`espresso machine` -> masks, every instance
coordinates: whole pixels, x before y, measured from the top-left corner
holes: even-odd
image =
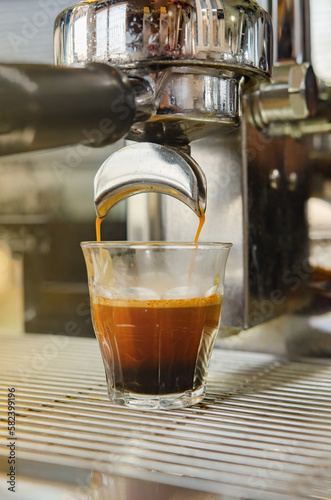
[[[61,12],[56,19],[54,32],[55,66],[29,65],[1,65],[0,70],[1,95],[2,123],[0,150],[2,155],[79,143],[100,148],[125,136],[129,149],[117,152],[116,161],[125,172],[135,160],[143,163],[146,143],[161,146],[165,157],[172,156],[201,173],[196,180],[198,194],[204,193],[203,175],[207,186],[207,213],[201,241],[230,241],[233,246],[227,269],[225,301],[223,311],[223,336],[268,323],[268,333],[272,332],[271,319],[308,307],[311,299],[305,275],[310,275],[306,204],[310,194],[311,171],[309,134],[329,131],[329,86],[316,79],[311,63],[309,2],[305,0],[289,1],[217,0],[210,2],[151,2],[147,1],[111,2],[98,0],[81,2]],[[132,240],[192,241],[197,225],[196,213],[200,214],[199,201],[193,211],[173,197],[151,192],[127,199],[127,239]],[[165,168],[161,157],[153,157],[154,170],[161,173]],[[134,151],[128,159],[128,151],[133,147]]]
[[[309,0],[293,0],[124,0],[86,0],[66,9],[54,20],[55,65],[0,63],[0,154],[9,162],[0,171],[3,189],[16,195],[6,203],[15,209],[15,200],[34,190],[42,202],[27,237],[17,238],[15,252],[24,254],[27,273],[26,312],[36,313],[35,284],[42,255],[48,255],[49,280],[60,286],[60,260],[65,274],[83,282],[87,293],[85,265],[78,261],[79,244],[89,230],[94,238],[93,195],[88,201],[82,178],[92,185],[93,172],[104,162],[116,172],[111,181],[99,171],[94,198],[97,215],[104,217],[102,233],[107,240],[105,226],[112,214],[101,186],[121,192],[123,177],[137,195],[126,199],[126,227],[128,240],[193,241],[201,212],[206,209],[206,221],[199,240],[233,242],[227,266],[221,328],[210,366],[206,398],[202,403],[182,410],[135,410],[113,405],[107,397],[104,370],[95,338],[82,338],[83,323],[92,332],[87,294],[73,308],[67,292],[74,294],[77,287],[71,283],[61,304],[53,286],[48,316],[39,335],[0,335],[0,497],[6,500],[14,490],[18,499],[91,500],[294,500],[330,498],[331,445],[330,238],[330,219],[312,224],[307,218],[307,203],[321,194],[330,201],[330,84],[327,77],[315,76],[311,59],[310,30],[312,13],[317,1],[330,13],[329,0]],[[83,158],[66,194],[66,205],[78,214],[91,204],[92,214],[75,234],[77,254],[68,243],[79,218],[66,226],[58,224],[50,238],[49,232],[58,200],[53,177],[46,175],[38,185],[35,156],[19,172],[21,184],[13,182],[18,154],[72,145],[72,149],[54,149],[56,173],[66,179],[75,168],[72,159]],[[65,7],[65,0],[38,0],[38,13],[49,16]],[[67,306],[64,329],[51,331],[49,318],[59,318],[64,302]],[[0,239],[0,257],[10,257],[9,245]],[[41,172],[51,157],[38,156]],[[30,29],[44,19],[30,15]],[[9,426],[9,411],[16,411],[15,425]],[[75,186],[78,202],[69,204]],[[168,175],[170,163],[177,175]]]

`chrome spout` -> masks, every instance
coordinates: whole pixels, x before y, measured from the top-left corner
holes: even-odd
[[[174,197],[186,204],[199,216],[206,210],[206,180],[204,174],[198,164],[192,159],[190,155],[180,150],[152,143],[138,143],[126,147],[116,152],[105,161],[96,174],[94,182],[94,201],[97,217],[104,218],[115,204],[124,199],[135,194],[145,192],[154,192],[163,193]]]

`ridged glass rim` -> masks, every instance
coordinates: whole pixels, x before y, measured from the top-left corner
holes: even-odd
[[[97,248],[101,247],[116,248],[135,248],[140,249],[161,248],[165,248],[178,249],[183,248],[202,249],[217,248],[230,249],[233,245],[232,243],[214,242],[207,243],[205,242],[198,243],[180,242],[161,242],[157,241],[145,242],[112,241],[103,241],[99,242],[93,241],[88,241],[82,242],[80,244],[82,248]]]

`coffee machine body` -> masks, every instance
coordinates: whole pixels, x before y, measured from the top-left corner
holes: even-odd
[[[147,91],[139,103],[144,119],[135,123],[126,140],[148,141],[179,148],[189,152],[205,173],[208,187],[206,223],[201,236],[203,241],[229,241],[234,244],[227,269],[226,300],[223,311],[223,325],[238,330],[251,327],[306,303],[307,298],[303,287],[293,291],[293,266],[304,266],[308,257],[308,237],[305,210],[309,189],[309,166],[305,142],[274,131],[312,115],[316,95],[314,75],[309,65],[308,1],[294,2],[291,9],[283,2],[264,2],[262,6],[274,16],[279,12],[276,24],[286,28],[273,47],[271,21],[268,13],[253,1],[216,1],[205,4],[201,1],[168,3],[132,2],[83,2],[59,14],[55,24],[55,44],[56,62],[61,65],[75,65],[90,62],[106,62],[119,68],[132,80],[141,81]],[[197,224],[195,215],[177,200],[156,194],[142,194],[128,200],[128,240],[149,240],[188,241],[193,239]],[[276,62],[276,75],[270,83],[274,55]]]
[[[200,241],[228,241],[233,243],[227,270],[223,323],[225,334],[252,328],[280,315],[307,306],[310,300],[306,285],[310,276],[306,205],[310,194],[311,168],[309,134],[328,130],[329,87],[316,79],[310,63],[309,0],[259,0],[227,0],[164,2],[87,0],[61,12],[54,23],[55,67],[0,65],[0,85],[5,84],[10,99],[1,100],[2,110],[17,103],[14,113],[7,113],[12,121],[5,129],[16,132],[0,143],[0,155],[82,142],[94,146],[103,146],[125,136],[128,145],[133,142],[154,144],[204,173],[207,185],[207,204],[206,221]],[[132,240],[159,240],[192,241],[197,227],[196,214],[176,198],[148,192],[127,199],[127,239]],[[63,123],[63,109],[69,118]],[[141,156],[145,148],[135,148]],[[161,163],[156,162],[155,169],[161,169]],[[123,157],[123,171],[127,167]]]
[[[208,190],[206,223],[201,239],[207,241],[229,241],[234,243],[227,276],[227,304],[224,308],[224,324],[240,328],[250,326],[247,316],[249,295],[248,260],[249,256],[248,208],[246,121],[242,111],[243,93],[258,87],[270,79],[272,64],[272,37],[270,19],[267,13],[254,2],[242,2],[231,0],[223,2],[163,2],[156,4],[149,2],[82,2],[58,15],[55,25],[55,51],[57,64],[70,66],[90,62],[106,62],[121,69],[132,80],[140,80],[147,91],[139,103],[141,108],[145,108],[144,119],[134,124],[127,138],[129,140],[154,142],[178,148],[191,154],[206,174]],[[157,194],[147,193],[128,199],[128,239],[192,241],[197,224],[195,214],[175,199]]]

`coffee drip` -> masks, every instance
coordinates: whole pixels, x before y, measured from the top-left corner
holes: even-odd
[[[199,217],[199,224],[194,241],[194,243],[198,243],[199,238],[204,224],[205,222],[205,215],[203,211]],[[96,240],[97,242],[101,242],[101,224],[103,219],[98,217],[96,219]]]
[[[111,391],[156,395],[178,394],[202,389],[210,355],[218,330],[223,295],[213,290],[207,297],[199,292],[194,296],[196,288],[192,284],[195,267],[196,247],[192,247],[187,286],[169,290],[170,296],[145,300],[140,293],[152,293],[147,289],[133,287],[134,292],[130,296],[130,288],[112,290],[113,298],[101,296],[97,289],[91,293],[91,306],[93,313],[95,331],[99,341]],[[96,236],[97,242],[101,243],[101,224],[103,219],[116,203],[136,193],[155,191],[173,196],[190,206],[199,218],[199,225],[193,243],[197,243],[205,221],[206,191],[205,178],[199,167],[188,154],[157,144],[141,143],[123,149],[109,158],[100,168],[95,178]],[[100,251],[108,264],[109,260],[107,253],[100,244]],[[177,297],[178,289],[183,295]]]
[[[187,152],[180,149],[152,143],[138,143],[126,147],[113,154],[105,161],[96,174],[94,181],[94,202],[97,216],[96,227],[97,242],[102,240],[100,231],[101,221],[116,204],[122,200],[137,193],[148,192],[155,192],[170,195],[189,206],[199,217],[199,227],[194,242],[197,242],[205,219],[206,201],[206,180],[203,172],[198,164]]]

